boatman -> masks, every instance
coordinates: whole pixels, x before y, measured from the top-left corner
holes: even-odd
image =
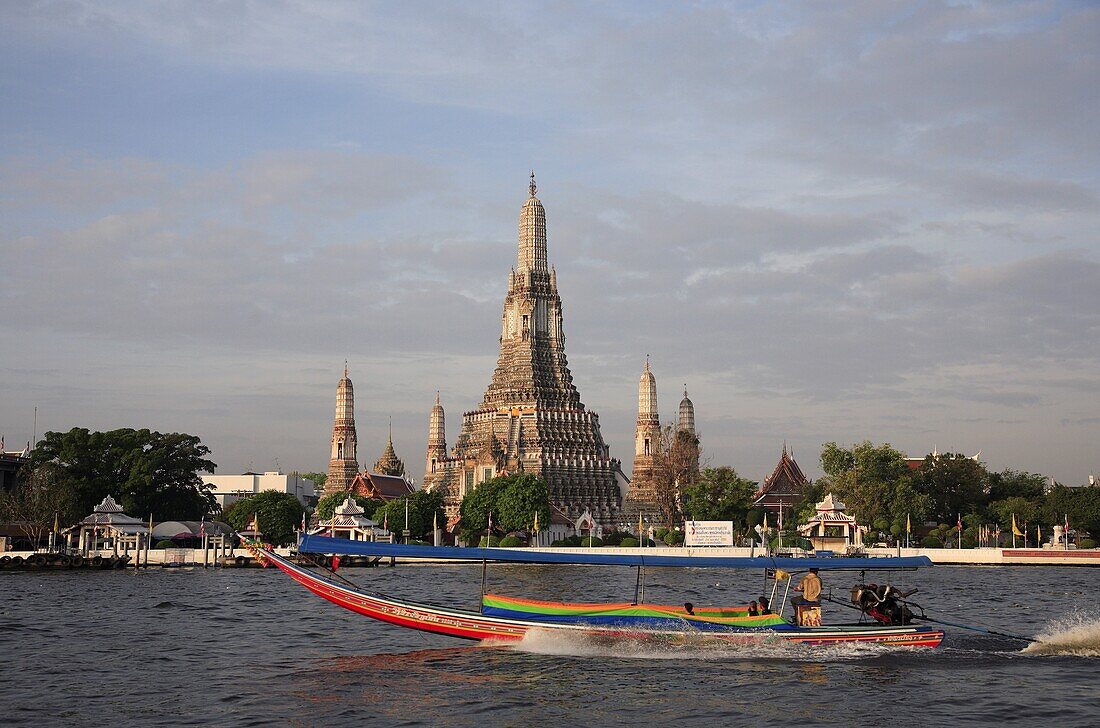
[[[819,600],[822,588],[822,583],[818,573],[818,568],[810,568],[809,573],[804,576],[794,590],[802,593],[793,597],[791,602],[796,608],[803,605],[812,606],[820,606]]]

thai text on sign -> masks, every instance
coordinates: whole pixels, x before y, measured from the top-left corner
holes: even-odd
[[[733,523],[729,521],[685,521],[685,546],[733,546]]]

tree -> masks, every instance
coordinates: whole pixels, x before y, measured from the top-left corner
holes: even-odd
[[[1041,500],[1044,496],[1046,480],[1042,475],[1007,469],[998,473],[988,473],[989,488],[988,497],[989,501],[997,501],[1009,498],[1019,497],[1031,500]]]
[[[1042,509],[1042,518],[1049,525],[1061,524],[1068,517],[1070,527],[1087,531],[1091,535],[1095,536],[1100,533],[1100,487],[1068,488],[1060,484],[1052,488],[1045,498]]]
[[[882,518],[894,520],[898,514],[894,510],[898,497],[897,490],[901,481],[908,476],[904,455],[888,444],[875,445],[869,441],[863,441],[849,450],[840,447],[834,442],[825,443],[821,456],[821,463],[828,476],[826,487],[846,505],[847,511],[863,524],[873,524],[875,520]]]
[[[683,488],[684,513],[693,520],[733,521],[739,526],[744,525],[751,506],[757,483],[741,476],[731,467],[721,466],[702,470],[697,482]]]
[[[659,445],[653,459],[653,484],[656,501],[664,526],[672,529],[682,521],[682,500],[685,489],[695,484],[699,477],[699,466],[701,453],[699,439],[691,432],[670,425],[662,428]]]
[[[1000,525],[1007,534],[1011,537],[1011,526],[1014,516],[1018,527],[1022,530],[1025,523],[1039,522],[1043,504],[1024,497],[1014,496],[991,502],[988,507],[989,515]]]
[[[127,512],[138,514],[156,513],[163,519],[196,520],[216,510],[216,502],[199,476],[198,472],[213,472],[217,465],[206,458],[210,451],[196,436],[180,433],[161,433],[148,430],[121,429],[105,432],[92,432],[83,428],[74,428],[66,433],[48,432],[32,452],[29,464],[32,468],[44,463],[52,463],[62,470],[73,489],[79,511],[86,514],[108,495],[113,495]]]
[[[259,524],[262,535],[266,541],[282,545],[293,543],[296,537],[296,531],[300,526],[304,509],[297,497],[292,494],[275,491],[264,491],[238,501],[228,513],[228,523],[238,531],[245,530],[257,512],[259,516]]]
[[[391,531],[399,532],[405,528],[406,501],[408,505],[408,527],[411,538],[422,539],[431,534],[433,523],[437,523],[442,527],[445,523],[445,516],[442,509],[443,497],[441,492],[420,490],[407,495],[381,504],[374,509],[372,517],[379,525],[387,522]]]
[[[948,453],[936,456],[929,455],[914,475],[913,484],[916,491],[930,497],[930,515],[944,521],[954,522],[960,514],[982,511],[987,501],[986,489],[987,481],[987,471],[980,463],[964,455]]]
[[[315,512],[320,519],[331,519],[335,510],[339,506],[351,495],[347,492],[335,492],[323,497],[317,504]],[[362,508],[365,514],[372,514],[384,503],[379,499],[373,499],[359,495],[350,497]]]
[[[521,473],[513,475],[496,477],[479,485],[464,498],[460,508],[460,523],[463,531],[467,536],[486,531],[490,510],[493,514],[494,533],[531,529],[537,512],[540,527],[548,527],[551,516],[548,487],[542,479],[531,474]]]
[[[10,492],[0,495],[0,518],[15,523],[34,546],[41,544],[44,536],[52,530],[55,518],[63,528],[81,518],[71,484],[63,470],[51,463],[41,463],[35,466],[26,465],[20,470],[18,482]]]

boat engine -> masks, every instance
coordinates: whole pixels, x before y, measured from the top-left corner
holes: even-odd
[[[906,592],[902,592],[890,585],[881,585],[873,584],[856,584],[851,591],[851,602],[865,614],[882,624],[897,626],[910,624],[914,615],[906,604],[905,599],[915,593],[916,589]]]

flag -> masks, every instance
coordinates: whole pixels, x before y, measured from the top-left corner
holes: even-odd
[[[488,514],[487,537],[491,534],[492,528],[492,517],[491,510]]]
[[[911,515],[907,514],[906,528],[906,532],[907,534],[911,533],[911,521],[910,516]]]
[[[1012,518],[1012,532],[1014,536],[1024,536],[1024,533],[1020,531],[1016,521],[1015,515],[1013,513]]]
[[[1040,546],[1042,545],[1041,526],[1037,524],[1037,538]]]
[[[205,515],[203,515],[201,521],[200,526],[200,530],[199,532],[200,538],[205,538],[206,533],[205,524]]]
[[[438,531],[438,510],[433,515],[433,533]],[[537,514],[536,516],[536,524],[537,522]]]
[[[388,510],[384,515],[384,517],[383,530],[388,531]]]
[[[779,512],[777,525],[779,531],[783,531],[783,509],[781,505]]]
[[[957,525],[957,529],[961,532],[963,529],[963,524],[961,518],[961,512],[958,516]]]
[[[765,531],[768,530],[768,514],[765,510],[763,524],[763,528]]]
[[[644,526],[643,525],[643,519],[641,513],[639,513],[638,522],[638,536],[640,544],[642,540],[642,534]]]
[[[301,531],[304,535],[307,527],[306,518],[306,512],[303,510],[301,525]]]
[[[787,579],[791,579],[791,574],[785,570],[780,568],[776,568],[774,577],[776,581]]]
[[[538,512],[536,511],[534,518],[533,526],[533,530],[537,533],[539,532]]]
[[[1068,513],[1065,513],[1064,522],[1064,530],[1067,535],[1070,528],[1069,526],[1068,519]]]
[[[55,519],[53,529],[53,533],[60,533],[59,522],[59,514],[55,512]]]
[[[331,567],[331,571],[335,572],[338,570],[340,563],[340,557],[337,553],[337,555],[333,555],[332,560]]]

